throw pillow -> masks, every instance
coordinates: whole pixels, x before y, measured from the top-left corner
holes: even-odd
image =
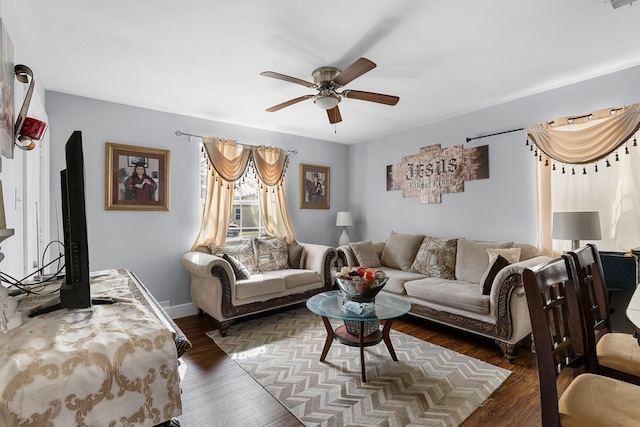
[[[236,259],[248,269],[251,274],[258,272],[255,252],[253,244],[253,238],[251,239],[243,239],[240,244],[222,246],[220,247],[212,247],[211,249],[214,254],[221,256],[226,253]]]
[[[384,266],[405,271],[409,270],[424,239],[424,235],[402,234],[392,231],[385,244],[380,261],[380,264]]]
[[[301,245],[294,239],[288,246],[288,259],[289,267],[293,269],[301,269],[301,264],[304,247]]]
[[[360,266],[367,268],[373,268],[381,266],[380,261],[376,253],[375,248],[370,240],[366,241],[349,243],[350,248],[352,249]]]
[[[483,295],[489,295],[491,290],[492,285],[495,278],[502,269],[510,265],[509,261],[501,255],[497,255],[495,259],[483,276],[481,281],[482,287],[482,291]]]
[[[457,244],[457,239],[445,239],[428,236],[424,238],[413,263],[410,268],[409,271],[435,277],[452,280],[455,278],[455,268]]]
[[[266,239],[254,238],[254,245],[258,267],[260,272],[289,269],[288,246],[284,238],[278,238]]]
[[[504,242],[478,241],[459,238],[457,246],[455,274],[456,279],[470,283],[481,284],[481,279],[485,272],[489,266],[489,258],[486,250],[490,248],[509,248],[513,247],[513,242]]]
[[[516,263],[520,261],[521,252],[521,248],[513,247],[515,248],[499,249],[487,249],[490,265],[498,255],[501,255],[511,263]]]
[[[233,257],[223,252],[222,257],[230,264],[233,271],[237,280],[245,280],[250,278],[250,273],[248,269],[241,263]]]

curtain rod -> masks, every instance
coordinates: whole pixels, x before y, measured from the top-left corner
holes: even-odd
[[[524,130],[526,128],[517,128],[519,129],[514,129],[506,131],[485,135],[480,136],[471,138],[467,137],[466,140],[467,143],[473,140],[488,137],[499,135],[512,132]]]
[[[176,130],[175,133],[176,136],[182,136],[197,137],[202,139],[206,138],[205,137],[198,135],[183,132],[179,130]],[[288,153],[293,154],[295,154],[294,155],[298,153],[297,150],[288,150]],[[242,145],[252,147],[258,147],[255,145],[240,143],[240,145]]]

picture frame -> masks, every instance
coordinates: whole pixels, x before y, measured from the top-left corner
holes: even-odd
[[[330,167],[307,164],[300,164],[300,209],[330,209]]]
[[[14,83],[15,79],[14,66],[14,48],[4,23],[0,18],[0,122],[0,151],[1,155],[9,159],[13,159],[14,155],[15,134],[14,93]]]
[[[170,210],[170,151],[166,150],[106,142],[105,190],[105,210],[123,210],[166,211]]]

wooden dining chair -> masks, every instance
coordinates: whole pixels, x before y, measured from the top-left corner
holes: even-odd
[[[532,325],[539,379],[542,422],[543,427],[561,426],[570,427],[578,426],[603,427],[636,425],[640,419],[640,386],[616,379],[587,372],[580,308],[573,280],[576,276],[572,257],[565,255],[540,265],[525,269],[523,273],[523,281]]]
[[[590,371],[640,385],[640,345],[633,335],[625,333],[616,333],[612,331],[608,294],[600,256],[596,245],[588,244],[568,254],[573,258],[576,268],[577,278],[574,282],[577,286],[577,293],[582,307],[585,331],[585,347],[589,350],[586,355]]]

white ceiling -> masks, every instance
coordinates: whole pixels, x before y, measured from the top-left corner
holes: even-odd
[[[614,9],[607,0],[348,0],[303,1],[299,0],[106,0],[15,0],[45,88],[49,90],[184,115],[349,144],[378,137],[640,64],[640,4]],[[376,62],[377,67],[344,87],[399,96],[401,101],[394,107],[352,99],[343,99],[339,106],[344,121],[331,126],[324,111],[307,100],[271,114],[264,109],[314,91],[300,85],[260,76],[260,72],[270,70],[311,82],[310,71],[321,66],[335,66],[343,69],[361,56]]]

